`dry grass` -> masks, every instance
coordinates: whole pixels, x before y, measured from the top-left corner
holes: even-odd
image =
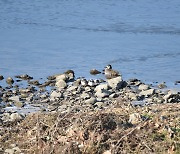
[[[49,154],[53,153],[76,154],[100,154],[102,153],[107,154],[114,153],[112,154],[125,153],[165,153],[176,154],[180,153],[180,104],[170,104],[154,105],[147,107],[139,107],[135,108],[119,102],[118,107],[111,108],[107,110],[81,113],[73,113],[71,112],[62,114],[57,112],[49,113],[39,113],[31,114],[22,121],[14,123],[6,123],[0,130],[0,146],[5,149],[9,147],[10,144],[16,143],[23,153],[37,153]],[[142,120],[133,125],[129,122],[129,115],[133,113],[140,113]]]

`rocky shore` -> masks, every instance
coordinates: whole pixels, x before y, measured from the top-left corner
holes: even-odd
[[[167,89],[165,83],[154,86],[144,83],[137,79],[131,79],[125,82],[121,76],[107,80],[103,79],[98,79],[88,80],[84,78],[75,78],[73,70],[68,70],[62,74],[49,76],[45,82],[41,83],[37,80],[27,74],[15,76],[14,78],[10,77],[6,79],[0,74],[0,80],[6,80],[7,86],[5,87],[0,86],[0,153],[91,153],[101,153],[105,154],[122,153],[172,153],[180,152],[180,92]]]

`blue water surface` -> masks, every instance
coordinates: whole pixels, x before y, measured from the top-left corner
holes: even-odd
[[[0,74],[6,76],[12,76],[26,73],[33,76],[38,79],[42,77],[45,78],[49,75],[63,72],[68,69],[73,69],[77,76],[83,76],[87,78],[91,78],[89,70],[93,68],[101,70],[108,64],[112,64],[114,68],[122,73],[124,79],[134,78],[138,78],[144,81],[151,82],[160,82],[164,81],[173,86],[175,81],[180,79],[180,1],[178,0],[95,0],[93,1],[83,0],[0,0]]]

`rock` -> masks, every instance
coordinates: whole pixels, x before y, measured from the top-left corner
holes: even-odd
[[[114,93],[110,95],[109,98],[117,98],[119,95],[115,93]]]
[[[24,75],[19,75],[14,77],[22,79],[25,80],[29,80],[34,78],[26,74],[22,74]]]
[[[129,92],[128,95],[129,99],[132,100],[137,100],[137,97],[135,93],[131,92]]]
[[[129,122],[133,124],[137,124],[142,121],[141,115],[138,113],[132,113],[134,114],[130,114],[129,118]]]
[[[167,87],[164,81],[162,84],[161,82],[158,86],[158,88],[162,89]]]
[[[102,84],[101,84],[95,87],[97,88],[93,89],[97,92],[98,91],[104,90],[108,90],[109,88],[108,84],[106,83]]]
[[[96,102],[95,105],[96,106],[99,108],[102,108],[104,106],[104,102]]]
[[[73,84],[75,86],[79,86],[81,83],[81,79],[78,79],[74,81]]]
[[[169,94],[166,94],[163,98],[165,101],[165,103],[179,103],[180,101],[180,93],[176,91],[172,91],[172,90],[167,93]]]
[[[14,104],[15,106],[20,108],[24,106],[24,103],[22,102],[15,102]]]
[[[61,92],[53,91],[50,96],[50,101],[54,101],[57,100],[63,96]]]
[[[4,78],[1,74],[0,76],[0,80],[3,80]]]
[[[20,97],[18,96],[13,96],[9,97],[9,100],[12,101],[16,102],[20,102]]]
[[[79,86],[73,86],[75,85],[69,87],[68,86],[67,91],[76,91],[78,87]]]
[[[96,103],[96,98],[94,97],[92,97],[88,99],[85,101],[85,104],[91,104],[92,105]]]
[[[100,98],[108,97],[111,93],[110,91],[103,89],[102,90],[98,90],[95,94],[95,97],[96,95],[99,99]]]
[[[14,154],[15,152],[15,150],[13,149],[6,149],[4,152],[7,154]]]
[[[109,79],[107,80],[108,84],[112,89],[116,89],[117,90],[123,87],[123,81],[121,76],[111,79]]]
[[[57,88],[62,89],[63,89],[67,87],[67,83],[63,80],[59,80],[59,81],[55,83],[57,84],[55,84]]]
[[[95,69],[91,69],[90,72],[91,75],[96,75],[101,73],[101,72]]]
[[[16,152],[14,153],[20,153],[21,152],[20,148],[16,146],[17,147],[15,147],[12,149]]]
[[[21,114],[17,113],[12,113],[10,116],[10,121],[18,121],[24,118],[23,117]]]
[[[9,76],[6,80],[6,83],[10,85],[12,85],[14,82],[14,80],[10,77]]]
[[[60,75],[56,75],[56,82],[57,82],[61,80],[66,81],[67,79],[66,75],[64,74],[58,74]]]
[[[84,85],[84,87],[88,85],[88,83],[86,79],[81,79],[81,82],[80,82],[83,87]]]
[[[142,91],[148,90],[149,88],[149,86],[144,84],[140,84],[142,85],[139,85],[138,89]]]
[[[155,93],[155,89],[150,89],[148,90],[142,91],[138,94],[148,97],[147,96],[153,95]]]
[[[89,99],[90,97],[90,95],[88,93],[84,92],[83,92],[80,97],[84,99]]]
[[[147,103],[144,101],[133,101],[130,103],[134,106],[145,106]]]
[[[38,80],[34,80],[32,81],[28,81],[28,83],[36,86],[39,86],[40,84]]]

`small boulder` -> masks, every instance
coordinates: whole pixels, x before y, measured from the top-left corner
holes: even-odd
[[[149,88],[149,86],[145,84],[140,84],[142,85],[139,85],[138,89],[142,91],[148,90]]]
[[[95,93],[95,97],[96,95],[99,99],[100,98],[108,97],[111,93],[110,91],[103,89],[98,91]]]
[[[150,90],[141,91],[140,94],[141,95],[148,97],[149,96],[153,95],[155,93],[155,89],[148,89]]]
[[[94,97],[92,97],[88,99],[84,102],[87,104],[91,104],[92,105],[96,103],[96,98]]]
[[[0,76],[0,80],[3,80],[4,78],[1,74]]]
[[[54,101],[62,97],[62,93],[61,92],[53,91],[50,96],[50,101]]]
[[[21,114],[17,113],[12,113],[10,116],[10,121],[18,121],[24,118],[23,117]]]
[[[112,89],[116,89],[117,90],[123,87],[123,81],[121,76],[118,77],[110,79],[107,80],[108,84]]]
[[[62,89],[66,88],[67,87],[67,83],[63,80],[58,80],[60,81],[57,81],[55,85],[56,85],[57,88]]]
[[[97,88],[93,89],[97,92],[98,91],[100,91],[104,89],[104,90],[108,90],[109,88],[108,84],[106,83],[102,84],[101,84],[95,87]]]

